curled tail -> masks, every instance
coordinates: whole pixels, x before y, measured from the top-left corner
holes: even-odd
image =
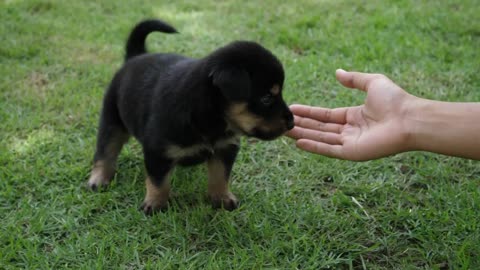
[[[135,26],[131,32],[126,45],[126,50],[125,61],[126,61],[133,57],[146,53],[145,42],[146,38],[149,33],[156,31],[166,33],[178,33],[177,30],[168,24],[160,20],[154,19],[149,20],[145,20],[139,23]]]

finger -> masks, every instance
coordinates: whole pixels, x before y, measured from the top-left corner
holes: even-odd
[[[344,159],[343,157],[342,150],[342,146],[340,145],[330,145],[325,143],[319,142],[314,141],[306,139],[301,139],[296,142],[296,146],[299,148],[312,153],[318,154],[329,157],[334,158]]]
[[[294,128],[286,132],[284,135],[293,139],[299,139],[300,137],[300,133],[299,129],[301,128],[298,127],[294,127]]]
[[[290,106],[290,109],[294,115],[310,118],[323,122],[328,123],[333,123],[342,124],[346,123],[346,116],[347,108],[339,108],[331,109],[318,107],[314,107],[303,105],[299,105],[295,104]]]
[[[294,116],[294,120],[295,126],[296,126],[309,129],[321,131],[328,132],[340,133],[343,129],[343,125],[339,124],[331,123],[326,123],[321,121],[317,121],[309,118],[306,118],[298,116]]]
[[[297,127],[293,128],[295,129],[290,130],[287,136],[288,136],[295,139],[307,139],[315,141],[322,142],[334,145],[337,145],[342,144],[342,138],[340,134],[335,133],[318,131],[314,130]]]
[[[336,77],[339,82],[343,85],[350,88],[355,88],[364,91],[368,91],[369,87],[374,81],[379,80],[389,80],[385,75],[379,74],[366,73],[356,72],[348,72],[341,69],[336,69]]]
[[[342,144],[341,135],[336,133],[318,131],[309,129],[300,128],[299,132],[302,134],[300,135],[302,139],[309,139],[315,141],[321,142],[333,145],[337,145]]]

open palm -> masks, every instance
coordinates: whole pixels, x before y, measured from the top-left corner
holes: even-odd
[[[409,94],[383,75],[352,72],[347,72],[341,70],[337,72],[337,79],[345,86],[366,91],[367,95],[364,105],[353,107],[331,109],[293,104],[290,108],[295,116],[295,128],[286,134],[297,140],[297,146],[307,151],[331,157],[352,160],[368,160],[382,157],[408,150],[406,142],[408,138],[402,119],[407,108]]]

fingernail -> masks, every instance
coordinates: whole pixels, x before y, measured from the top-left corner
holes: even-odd
[[[336,72],[347,72],[343,69],[337,69]]]

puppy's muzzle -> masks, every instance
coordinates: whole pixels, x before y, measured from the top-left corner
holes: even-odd
[[[264,124],[257,127],[253,129],[253,136],[265,140],[272,140],[279,137],[286,132],[294,127],[294,118],[292,113],[287,109],[286,109],[283,114],[274,121],[270,121],[264,122]]]
[[[287,111],[284,116],[285,117],[286,129],[287,131],[293,129],[294,125],[294,117],[292,113],[288,110]]]

